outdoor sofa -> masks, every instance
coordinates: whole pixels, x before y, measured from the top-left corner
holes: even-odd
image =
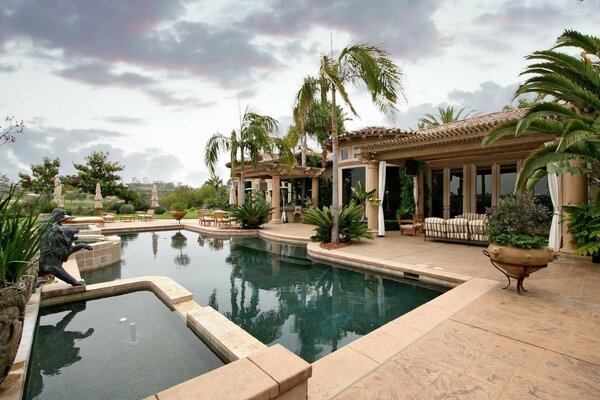
[[[488,222],[487,214],[466,213],[451,219],[446,219],[434,217],[429,217],[424,220],[424,225],[425,241],[428,238],[436,240],[459,242],[470,244],[488,244],[488,239],[485,232]]]

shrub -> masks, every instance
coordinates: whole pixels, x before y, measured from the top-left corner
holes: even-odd
[[[362,207],[351,200],[350,205],[341,207],[339,218],[339,236],[340,242],[350,243],[352,239],[369,238],[373,237],[369,231],[366,224],[362,220]],[[322,209],[315,209],[304,211],[302,215],[302,222],[316,226],[316,233],[310,240],[321,242],[331,242],[332,214],[329,206]]]
[[[242,229],[256,229],[268,221],[269,217],[273,211],[273,207],[265,201],[259,198],[256,198],[241,205],[233,205],[230,212],[230,216],[238,220]]]
[[[133,213],[134,209],[133,205],[128,204],[124,204],[119,207],[119,214],[129,214]]]
[[[514,196],[505,196],[499,200],[497,205],[487,211],[490,219],[486,232],[490,242],[496,244],[528,249],[545,247],[549,244],[547,238],[539,236],[535,234],[548,225],[552,216],[552,212],[546,207],[536,202],[531,196],[525,195],[518,195]]]
[[[185,210],[186,209],[186,205],[184,203],[180,202],[175,202],[171,204],[170,210],[173,211]]]
[[[600,256],[600,204],[585,203],[583,204],[564,206],[565,211],[569,214],[568,227],[568,232],[572,233],[574,243],[578,245],[579,249],[573,254],[587,256]]]
[[[160,206],[155,209],[155,214],[156,214],[160,215],[165,213],[166,211],[166,209],[162,207],[161,208]]]

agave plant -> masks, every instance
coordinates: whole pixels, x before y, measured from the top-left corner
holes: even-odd
[[[342,207],[339,217],[339,241],[349,243],[354,239],[367,238],[371,239],[373,237],[367,226],[362,220],[362,207],[352,200],[348,206]],[[317,242],[332,242],[331,237],[333,222],[333,216],[330,207],[325,207],[322,209],[315,209],[304,211],[302,217],[302,221],[307,224],[316,225],[316,234],[310,239]]]
[[[18,194],[14,185],[5,193],[0,193],[0,288],[17,283],[32,263],[38,259],[41,246],[49,224],[37,222],[40,211],[44,207],[43,200],[38,199],[32,202],[26,202],[22,201],[23,192]]]
[[[257,229],[266,222],[267,222],[274,208],[267,202],[259,198],[254,199],[241,205],[234,205],[229,213],[232,218],[238,220],[242,229]]]

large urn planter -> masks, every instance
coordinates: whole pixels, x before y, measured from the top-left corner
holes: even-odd
[[[178,210],[176,211],[170,211],[171,216],[175,219],[176,219],[179,224],[181,220],[187,213],[187,211],[183,210]]]
[[[487,250],[484,250],[484,254],[490,258],[492,265],[504,274],[508,280],[508,284],[504,289],[508,288],[511,283],[510,277],[517,280],[517,290],[520,295],[522,291],[526,291],[523,286],[524,279],[530,276],[530,274],[538,271],[543,268],[547,267],[547,264],[557,258],[558,254],[557,252],[549,248],[526,249],[500,245],[492,243],[488,246]]]

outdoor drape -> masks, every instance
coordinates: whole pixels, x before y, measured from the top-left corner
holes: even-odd
[[[386,174],[386,161],[380,161],[379,166],[379,171],[378,194],[379,201],[378,216],[378,236],[385,236],[385,228],[383,206],[383,202],[385,190]]]
[[[552,218],[549,237],[549,247],[557,251],[559,250],[561,245],[562,232],[561,221],[560,223],[561,215],[562,193],[562,176],[558,176],[555,172],[548,174],[548,183],[550,196],[554,210],[554,214]]]
[[[415,212],[413,213],[417,214],[418,212],[418,179],[416,175],[413,179],[413,194],[415,206]]]

